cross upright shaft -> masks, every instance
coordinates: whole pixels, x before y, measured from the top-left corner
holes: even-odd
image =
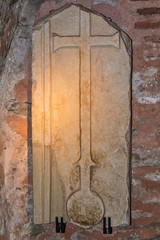
[[[87,167],[95,164],[91,160],[90,137],[91,120],[90,117],[90,80],[91,76],[90,67],[90,61],[91,47],[104,47],[108,45],[112,45],[118,48],[119,46],[119,32],[111,36],[91,36],[90,27],[90,15],[84,11],[80,11],[80,36],[54,36],[54,51],[55,51],[61,48],[74,47],[78,47],[80,50],[80,67],[81,77],[80,81],[81,87],[81,157],[80,161],[84,163],[82,164]]]

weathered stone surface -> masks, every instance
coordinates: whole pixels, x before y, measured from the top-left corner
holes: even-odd
[[[103,216],[111,216],[113,225],[125,224],[129,223],[129,189],[128,185],[129,147],[130,107],[130,44],[128,45],[128,37],[118,29],[114,27],[102,17],[77,6],[72,5],[52,15],[35,26],[33,33],[33,61],[32,66],[33,88],[32,108],[33,166],[34,201],[34,223],[41,223],[53,222],[56,216],[62,216],[67,220],[85,227],[90,227],[100,222]]]

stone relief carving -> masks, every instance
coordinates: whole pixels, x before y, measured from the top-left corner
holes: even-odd
[[[117,27],[110,23],[101,16],[75,5],[71,5],[56,13],[52,14],[35,25],[33,32],[33,60],[32,67],[33,89],[32,107],[33,151],[33,173],[34,195],[34,223],[41,223],[54,222],[56,216],[62,216],[67,220],[84,227],[91,227],[99,223],[103,216],[110,216],[114,225],[129,223],[129,140],[125,136],[129,135],[130,119],[130,49],[129,38]]]

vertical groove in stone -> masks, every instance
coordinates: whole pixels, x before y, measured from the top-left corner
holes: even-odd
[[[50,159],[51,155],[50,142],[51,137],[50,134],[50,115],[51,111],[50,106],[50,60],[50,37],[49,22],[46,22],[44,26],[44,75],[44,147],[45,145],[44,152],[44,220],[43,218],[44,223],[50,222]]]
[[[33,33],[33,46],[32,69],[32,82],[33,80],[32,89],[32,139],[33,161],[33,183],[34,205],[34,223],[42,223],[43,219],[43,186],[42,188],[43,182],[43,173],[44,153],[44,113],[43,115],[44,109],[43,110],[44,105],[43,103],[44,101],[43,71],[43,65],[42,58],[43,60],[42,43],[43,39],[42,38],[42,28],[39,28],[38,30]]]

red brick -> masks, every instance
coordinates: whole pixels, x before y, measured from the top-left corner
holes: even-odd
[[[154,181],[150,180],[143,178],[145,179],[141,179],[142,187],[144,187],[148,190],[149,188],[150,190],[153,189],[158,191],[160,188],[160,181]]]
[[[20,81],[16,84],[15,85],[14,87],[15,97],[17,99],[21,102],[25,102],[27,101],[31,102],[31,64],[30,64],[32,60],[31,57],[31,50],[30,48],[26,55],[24,61],[25,74],[25,78]]]
[[[160,35],[153,35],[155,34],[148,36],[144,36],[144,40],[147,42],[159,43],[160,41]]]
[[[69,223],[67,223],[67,225],[65,233],[65,238],[66,240],[70,240],[73,233],[74,234],[75,232],[79,232],[81,229],[79,226],[73,225]],[[52,228],[56,226],[54,225],[50,227],[52,227]]]
[[[111,18],[113,22],[117,23],[118,25],[122,25],[122,22],[121,17],[117,9],[109,4],[105,4],[101,3],[103,4],[98,4],[94,6],[93,5],[93,10],[97,11],[97,12],[101,13],[107,17]]]
[[[139,200],[133,199],[131,203],[132,206],[132,210],[139,210],[145,213],[145,212],[150,213],[154,216],[153,217],[159,218],[160,217],[159,204],[151,203],[143,203],[143,202]]]
[[[139,8],[141,9],[137,9],[137,13],[140,15],[147,15],[160,14],[160,8]]]
[[[87,8],[90,8],[92,5],[93,0],[86,0],[88,1],[84,0],[76,0],[76,3],[81,5]],[[73,2],[73,0],[68,1],[71,2]]]
[[[47,231],[40,236],[39,235],[38,240],[50,239],[53,238],[54,240],[53,235],[53,231],[51,230],[49,230]]]
[[[13,116],[8,116],[6,119],[6,121],[13,131],[14,131],[19,134],[26,139],[27,137],[27,119],[26,117],[22,117],[15,115],[11,115]]]
[[[134,178],[135,178],[139,179],[141,183],[141,187],[143,187],[148,190],[149,188],[150,190],[154,189],[154,191],[159,191],[160,189],[160,181],[158,177],[160,173],[160,166],[159,168],[157,167],[143,167],[145,166],[141,167],[133,168],[133,174]],[[155,179],[157,176],[157,180]]]
[[[156,29],[160,28],[160,22],[152,22],[146,21],[144,22],[137,22],[134,24],[134,28],[137,29]]]
[[[155,202],[160,203],[160,188],[159,190],[158,188],[159,192],[152,189],[152,191],[148,192],[145,197],[144,200],[145,203],[155,203],[153,202],[157,203]]]
[[[152,224],[157,222],[157,218],[153,217],[142,217],[140,218],[132,219],[132,223],[133,225],[142,226],[142,227],[145,226]]]
[[[39,20],[39,19],[44,17],[46,16],[52,11],[56,9],[62,5],[60,3],[59,5],[57,0],[57,3],[53,2],[54,1],[48,1],[43,3],[42,3],[41,7],[40,5],[39,13],[36,19],[35,20],[35,21]]]
[[[14,89],[16,97],[19,101],[23,102],[27,101],[27,97],[28,89],[27,90],[28,85],[27,82],[28,84],[28,79],[26,78],[22,80],[15,85]]]
[[[160,166],[159,168],[157,167],[153,167],[143,166],[141,167],[133,168],[133,175],[136,176],[141,176],[141,177],[149,173],[153,173],[159,170],[160,172]]]
[[[158,104],[144,104],[136,103],[133,98],[133,107],[134,115],[133,124],[133,128],[137,129],[137,134],[132,138],[132,142],[133,146],[137,148],[138,147],[144,145],[145,147],[156,148],[159,146],[160,142],[160,136],[158,136],[159,129],[160,105]]]
[[[7,239],[5,235],[4,233],[4,235],[0,235],[0,240],[6,240]]]
[[[145,229],[140,229],[139,232],[139,236],[143,239],[150,239],[154,237],[156,234],[157,236],[157,230],[153,228],[147,228]]]

